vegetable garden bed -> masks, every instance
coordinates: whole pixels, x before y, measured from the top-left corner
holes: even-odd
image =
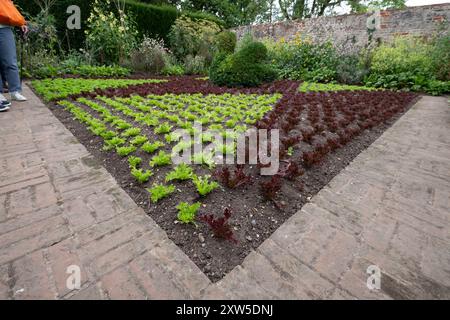
[[[315,85],[302,86],[296,81],[280,81],[250,89],[234,89],[217,87],[204,79],[192,77],[169,78],[167,82],[153,81],[115,85],[102,85],[97,82],[89,87],[80,79],[65,83],[78,90],[64,89],[64,95],[53,92],[46,100],[54,100],[49,108],[105,167],[128,193],[167,233],[169,237],[189,256],[212,281],[219,280],[241,262],[252,249],[256,248],[276,230],[283,222],[296,212],[358,154],[367,147],[404,112],[412,105],[418,95],[402,92],[357,90],[353,91],[327,91],[326,87]],[[180,127],[194,133],[193,120],[200,121],[204,127],[218,130],[226,137],[225,129],[234,129],[235,136],[252,126],[262,129],[280,129],[281,161],[279,174],[269,177],[259,175],[260,165],[214,165],[213,154],[192,154],[192,158],[200,159],[203,164],[172,166],[170,155],[191,147],[178,142],[174,130]],[[235,153],[235,146],[219,144],[215,150],[230,154]],[[35,90],[46,97],[44,82],[33,82]],[[204,134],[201,141],[206,144],[212,139]],[[357,88],[330,86],[332,90]],[[312,87],[314,92],[306,92]]]

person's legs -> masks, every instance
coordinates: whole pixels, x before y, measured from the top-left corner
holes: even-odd
[[[6,79],[6,76],[2,66],[0,64],[0,72],[1,80],[3,83],[3,92],[7,93],[8,92],[9,92]]]
[[[0,61],[0,74],[1,72],[0,80],[0,110],[1,108],[1,104],[5,101],[7,100],[3,94],[4,90],[4,86],[5,78],[3,76],[3,67]]]
[[[15,39],[13,32],[11,28],[0,28],[0,63],[3,67],[4,72],[12,98],[15,93],[20,93],[22,89],[20,80],[19,75],[19,70],[17,60],[16,48]]]

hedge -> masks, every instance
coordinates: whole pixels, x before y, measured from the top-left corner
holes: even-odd
[[[213,21],[220,25],[224,25],[222,21],[216,17],[202,12],[182,12],[171,6],[165,5],[160,6],[141,2],[134,0],[125,0],[127,4],[126,8],[127,12],[135,18],[140,35],[146,34],[152,37],[157,37],[166,40],[171,27],[180,14],[185,14],[194,19],[205,19]],[[56,25],[63,48],[68,48],[77,49],[83,47],[85,37],[84,30],[87,18],[89,17],[92,0],[59,0],[51,9],[51,14],[53,14],[56,20]],[[67,7],[71,5],[77,5],[81,8],[82,22],[82,30],[66,30],[66,21],[68,17],[66,13]],[[39,8],[32,0],[15,0],[15,4],[19,6],[28,16],[33,16],[39,13]]]

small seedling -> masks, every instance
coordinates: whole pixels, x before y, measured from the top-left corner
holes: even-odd
[[[219,186],[217,182],[214,181],[210,182],[209,179],[212,176],[207,175],[202,177],[195,176],[194,175],[193,182],[196,187],[198,192],[201,196],[205,196],[211,192]]]
[[[148,181],[149,179],[153,174],[150,170],[148,170],[144,171],[143,169],[139,169],[133,168],[131,171],[131,175],[140,183],[144,183]]]
[[[142,145],[141,149],[145,152],[149,154],[153,153],[154,152],[159,149],[159,148],[164,146],[164,143],[160,142],[161,141],[157,141],[152,143],[148,142],[144,143],[144,145]]]
[[[175,168],[175,169],[168,173],[165,179],[167,182],[175,180],[180,181],[184,181],[193,178],[193,172],[192,168],[188,165],[187,165],[183,163],[179,165]]]
[[[150,162],[150,166],[154,167],[157,166],[165,166],[170,164],[171,162],[171,158],[170,154],[166,153],[166,152],[161,150],[158,154],[154,156]]]
[[[136,168],[141,164],[142,160],[141,158],[133,156],[130,156],[128,159],[128,161],[130,169]]]
[[[178,215],[177,217],[179,221],[186,224],[193,223],[195,224],[195,219],[198,211],[201,205],[202,204],[198,202],[191,205],[185,202],[181,202],[176,208],[178,209]]]
[[[145,136],[137,136],[129,142],[131,143],[131,144],[135,146],[139,146],[142,145],[148,141],[148,138]]]
[[[126,141],[123,139],[118,137],[114,137],[108,140],[105,140],[105,143],[103,149],[105,151],[109,151],[115,149],[120,146],[124,144],[125,144]]]
[[[166,197],[175,191],[175,187],[172,185],[166,186],[162,184],[154,184],[152,188],[146,189],[151,195],[151,202],[156,203],[160,200]]]
[[[155,128],[155,133],[158,134],[165,134],[170,132],[172,128],[169,123],[166,122]]]
[[[128,129],[122,133],[122,136],[125,137],[133,137],[137,136],[141,133],[141,129],[139,128],[130,128]]]
[[[116,149],[116,153],[117,151],[118,155],[123,157],[127,156],[132,153],[136,151],[136,147],[132,146],[127,146],[129,147],[117,147]]]

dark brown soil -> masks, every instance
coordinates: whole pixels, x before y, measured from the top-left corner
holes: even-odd
[[[177,188],[177,192],[156,205],[151,203],[145,187],[151,187],[150,183],[143,185],[137,184],[131,176],[126,158],[121,158],[114,152],[102,152],[103,140],[92,135],[84,125],[72,119],[72,114],[61,108],[51,104],[50,109],[54,114],[94,156],[98,159],[136,203],[165,230],[167,234],[196,264],[213,282],[218,281],[243,261],[248,254],[265,240],[282,224],[305,204],[362,151],[372,144],[379,136],[399,118],[401,114],[396,115],[386,123],[364,131],[344,146],[328,154],[318,165],[306,170],[305,174],[295,181],[285,181],[277,200],[283,209],[277,208],[273,202],[264,200],[261,195],[259,182],[263,179],[257,173],[257,168],[246,168],[247,172],[251,172],[254,178],[253,183],[240,189],[232,190],[221,187],[201,200],[194,189],[189,183],[174,183]],[[199,201],[203,203],[199,213],[220,215],[226,207],[232,208],[231,222],[238,244],[214,238],[208,226],[202,222],[196,225],[183,225],[177,222],[176,205],[182,201],[192,202]],[[160,171],[167,172],[171,168],[161,168]],[[207,173],[208,171],[201,172],[197,167],[196,173]],[[154,176],[165,177],[161,173]]]

